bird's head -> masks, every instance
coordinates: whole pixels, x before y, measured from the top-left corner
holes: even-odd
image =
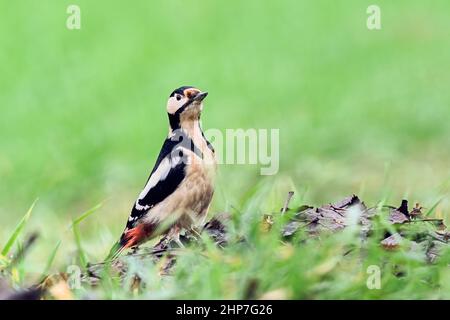
[[[203,99],[209,94],[191,86],[183,86],[173,91],[170,95],[167,104],[167,111],[171,120],[171,122],[176,120],[180,121],[187,120],[199,120],[201,112],[203,108]]]

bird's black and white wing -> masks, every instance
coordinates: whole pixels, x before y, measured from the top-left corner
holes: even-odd
[[[133,228],[136,222],[148,212],[153,207],[164,200],[176,190],[185,177],[186,157],[186,155],[182,147],[179,146],[179,142],[169,138],[163,144],[160,154],[143,190],[139,195],[132,209],[127,225],[127,229]]]

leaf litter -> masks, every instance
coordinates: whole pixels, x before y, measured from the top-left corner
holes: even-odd
[[[423,208],[417,202],[410,211],[408,200],[403,200],[398,207],[386,206],[367,207],[365,203],[356,195],[352,195],[334,203],[325,204],[319,207],[304,205],[296,209],[289,209],[289,203],[294,193],[290,191],[280,212],[276,214],[264,214],[261,222],[263,231],[270,232],[275,219],[279,216],[289,215],[288,222],[282,227],[280,236],[286,241],[291,241],[298,233],[309,238],[314,238],[327,233],[337,233],[353,225],[357,225],[360,231],[359,235],[363,241],[372,235],[374,231],[374,218],[383,217],[391,227],[386,229],[383,238],[379,245],[387,251],[398,250],[405,239],[412,242],[415,248],[423,251],[428,263],[435,263],[439,258],[441,250],[448,245],[450,234],[442,219],[430,219],[422,213]],[[105,275],[123,281],[132,270],[131,265],[137,259],[146,263],[153,263],[159,267],[160,275],[170,275],[178,255],[184,251],[175,242],[163,237],[154,247],[146,247],[136,248],[131,252],[115,260],[92,264],[88,263],[81,279],[82,283],[92,286],[98,286]],[[231,216],[227,213],[220,213],[207,222],[199,232],[185,232],[180,239],[185,246],[201,242],[199,236],[204,233],[221,249],[232,242],[227,226]],[[52,291],[55,274],[47,277],[30,292],[39,292],[41,296]],[[7,291],[4,282],[0,291],[9,298],[20,297],[23,292]],[[139,274],[133,274],[130,289],[137,288],[142,283]],[[67,279],[66,275],[60,272],[58,279]],[[30,297],[36,298],[37,294]]]

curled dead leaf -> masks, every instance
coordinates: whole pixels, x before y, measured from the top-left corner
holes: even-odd
[[[402,240],[403,239],[401,235],[398,233],[396,233],[388,237],[381,241],[381,245],[387,250],[395,250],[399,248]]]

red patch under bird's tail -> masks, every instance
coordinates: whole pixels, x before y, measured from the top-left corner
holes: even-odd
[[[146,227],[142,224],[139,225],[131,229],[125,230],[121,237],[120,242],[121,245],[124,249],[132,247],[139,244],[144,241],[147,236]]]
[[[112,247],[106,259],[106,261],[114,260],[122,251],[126,249],[137,245],[143,242],[148,236],[147,228],[142,224],[130,229],[125,229],[121,236],[119,241]]]

